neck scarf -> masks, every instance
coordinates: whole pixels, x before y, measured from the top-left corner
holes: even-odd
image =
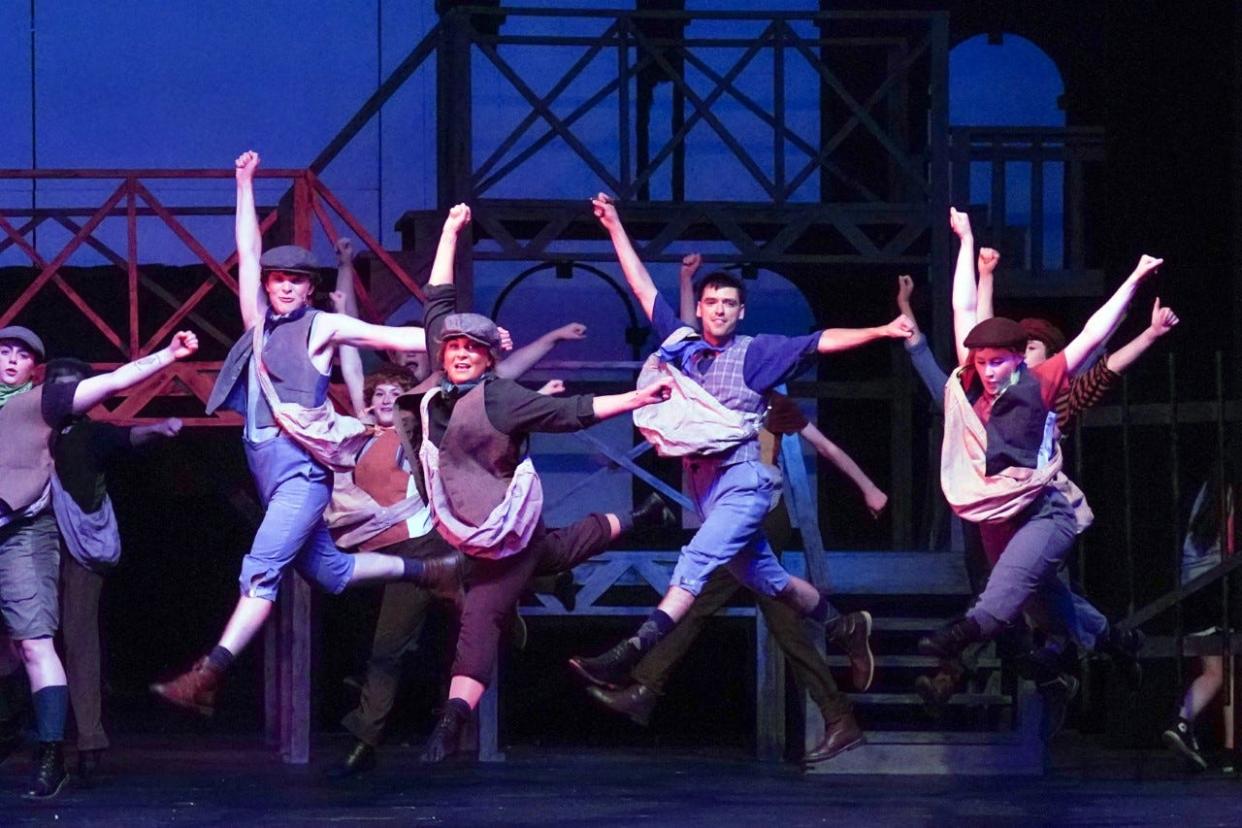
[[[33,382],[29,381],[19,386],[11,386],[0,382],[0,407],[2,407],[13,397],[19,394],[27,391],[33,388]]]

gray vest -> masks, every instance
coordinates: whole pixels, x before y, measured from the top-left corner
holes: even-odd
[[[744,378],[745,357],[753,338],[739,335],[734,337],[726,347],[702,370],[703,363],[691,358],[691,364],[683,366],[683,372],[696,381],[715,398],[729,409],[745,413],[762,413],[766,406],[765,398],[746,385]],[[759,459],[759,446],[757,438],[740,444],[724,455],[725,463]]]
[[[326,398],[328,378],[319,372],[309,358],[307,347],[313,319],[320,311],[308,309],[286,317],[266,320],[268,331],[263,351],[263,359],[281,402],[290,402],[309,407],[320,405]],[[249,329],[232,347],[221,369],[206,406],[206,411],[209,415],[221,407],[246,414],[246,384],[244,376],[251,362],[253,348],[252,333]],[[276,425],[267,401],[261,398],[257,401],[254,426],[267,427]]]
[[[13,396],[0,409],[0,433],[3,437],[5,449],[0,454],[0,525],[3,525],[37,502],[47,488],[52,470],[52,461],[49,445],[52,430],[43,419],[41,407],[44,385],[39,385],[30,390]]]

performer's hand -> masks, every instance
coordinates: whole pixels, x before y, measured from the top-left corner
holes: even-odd
[[[963,211],[959,211],[951,207],[950,210],[950,225],[953,231],[958,237],[962,239],[973,236],[969,215]]]
[[[170,417],[152,425],[152,432],[161,436],[168,438],[176,437],[179,433],[183,426],[183,421],[175,417]]]
[[[903,313],[907,313],[914,287],[913,279],[910,275],[904,274],[897,277],[898,288],[897,299],[897,304]]]
[[[1157,338],[1166,334],[1179,323],[1179,319],[1172,308],[1163,307],[1158,296],[1154,303],[1149,331]]]
[[[916,327],[911,319],[903,313],[894,320],[883,327],[884,336],[891,338],[902,339],[909,339],[916,332]]]
[[[702,255],[696,251],[683,256],[679,270],[679,278],[683,280],[691,280],[702,264]]]
[[[977,261],[977,265],[980,275],[990,274],[994,271],[1000,260],[1000,254],[994,248],[982,247],[979,252]]]
[[[174,335],[168,347],[168,349],[174,360],[179,360],[184,359],[195,353],[199,349],[197,335],[189,331],[180,331]]]
[[[508,329],[500,326],[496,326],[500,337],[500,347],[503,352],[508,352],[512,351],[514,346],[512,336]]]
[[[620,228],[621,224],[612,198],[606,194],[601,192],[592,199],[593,210],[595,215],[605,229],[611,233]]]
[[[351,263],[353,259],[353,255],[352,240],[346,237],[342,237],[335,242],[334,249],[337,256],[338,265],[347,265]]]
[[[344,293],[339,291],[334,291],[329,294],[329,298],[332,304],[334,312],[339,313],[345,313],[346,298]]]
[[[668,377],[663,377],[640,389],[635,392],[635,400],[638,408],[666,401],[671,397],[673,384],[673,380]]]
[[[583,323],[573,322],[556,329],[552,333],[553,339],[557,341],[576,341],[585,340],[587,328]]]
[[[865,495],[864,500],[869,511],[874,519],[878,519],[886,508],[888,501],[888,496],[882,491],[877,488],[870,491]]]
[[[260,160],[258,153],[252,150],[248,150],[240,155],[235,159],[235,176],[237,181],[242,182],[251,182],[255,172],[259,166]]]
[[[1132,278],[1141,281],[1156,271],[1162,265],[1164,260],[1160,258],[1156,258],[1144,253],[1140,258],[1139,262],[1132,274]]]
[[[553,379],[548,381],[536,391],[542,395],[552,396],[561,394],[565,392],[566,387],[562,379]]]
[[[472,218],[470,207],[463,203],[459,203],[451,208],[446,218],[443,229],[445,233],[459,234],[466,226],[470,224]]]

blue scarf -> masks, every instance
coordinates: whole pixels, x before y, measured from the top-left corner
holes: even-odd
[[[452,383],[446,376],[442,376],[439,382],[439,387],[441,392],[445,397],[455,399],[459,398],[471,390],[485,381],[496,377],[494,371],[487,371],[478,378],[459,384]]]

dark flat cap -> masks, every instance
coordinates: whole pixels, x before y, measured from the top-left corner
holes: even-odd
[[[261,268],[265,270],[274,270],[315,275],[319,266],[315,256],[310,250],[296,245],[284,245],[269,249],[262,254],[260,261]]]
[[[454,313],[446,317],[436,345],[435,361],[438,367],[442,362],[442,351],[444,343],[452,338],[465,337],[488,347],[494,361],[500,361],[501,337],[496,324],[486,316],[473,313]]]
[[[1018,322],[1004,317],[994,317],[977,324],[969,333],[963,343],[969,348],[1007,348],[1023,351],[1028,338],[1027,333]]]
[[[40,360],[45,359],[46,355],[45,347],[40,337],[28,328],[21,326],[14,325],[0,328],[0,340],[12,340],[20,342],[37,355]]]
[[[1033,339],[1045,343],[1049,357],[1063,350],[1066,344],[1066,338],[1062,331],[1046,319],[1038,318],[1024,318],[1019,323],[1027,335],[1027,339]]]

